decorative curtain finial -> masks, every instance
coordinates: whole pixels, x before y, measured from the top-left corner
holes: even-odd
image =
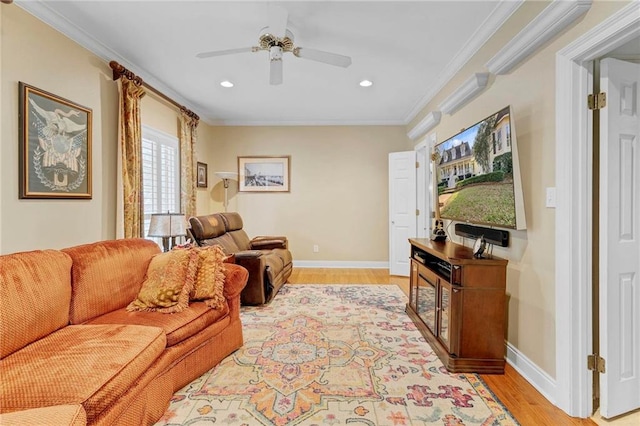
[[[131,81],[138,86],[142,86],[144,83],[143,79],[132,72],[117,62],[111,60],[109,64],[113,71],[113,80],[117,80],[123,76]]]

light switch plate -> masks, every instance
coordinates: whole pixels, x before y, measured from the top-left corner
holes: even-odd
[[[547,187],[546,190],[546,197],[545,204],[547,208],[555,208],[556,206],[556,188],[554,187]]]

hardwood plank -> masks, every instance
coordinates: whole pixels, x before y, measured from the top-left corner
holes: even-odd
[[[576,425],[585,426],[598,426],[590,419],[572,418],[552,404],[507,363],[504,375],[479,375],[500,401],[506,406],[522,426],[572,426]],[[409,290],[409,281],[407,277],[390,276],[387,269],[343,269],[321,268],[294,268],[288,284],[302,285],[319,284],[363,284],[398,285],[408,296]]]

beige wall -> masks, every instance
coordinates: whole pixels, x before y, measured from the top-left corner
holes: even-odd
[[[196,161],[207,164],[208,180],[208,188],[196,188],[196,214],[201,215],[208,214],[216,209],[214,202],[212,191],[219,182],[219,179],[215,177],[213,173],[220,170],[215,170],[213,162],[218,162],[218,154],[215,143],[216,139],[215,132],[215,127],[210,126],[205,123],[201,122],[197,130],[196,157]],[[222,204],[221,202],[218,210],[222,210]],[[235,167],[233,169],[223,171],[235,171]]]
[[[249,235],[282,234],[288,236],[295,261],[388,261],[388,153],[405,150],[408,144],[405,128],[398,126],[326,127],[217,127],[211,129],[210,140],[205,141],[213,148],[209,155],[210,186],[207,192],[210,199],[210,212],[221,211],[224,197],[223,183],[211,174],[216,171],[237,171],[237,157],[257,155],[291,155],[290,193],[237,193],[237,181],[229,189],[229,210],[237,210],[242,216]],[[319,245],[319,253],[313,253],[313,244]]]
[[[117,135],[117,86],[111,80],[111,71],[107,64],[66,37],[37,20],[15,5],[2,5],[2,76],[1,80],[2,104],[2,133],[1,182],[0,251],[4,253],[39,248],[57,248],[112,237],[115,231],[115,217],[112,211],[115,199],[115,143]],[[58,199],[40,200],[18,200],[18,148],[19,144],[18,109],[18,84],[19,80],[92,109],[93,115],[92,150],[93,196],[92,200],[62,200]]]
[[[116,187],[118,107],[118,91],[107,63],[15,5],[1,5],[0,10],[1,37],[0,42],[0,59],[2,66],[0,77],[2,98],[0,106],[0,134],[4,143],[0,154],[0,253],[46,248],[59,248],[116,237]],[[92,109],[93,114],[92,155],[93,198],[89,200],[30,199],[21,201],[18,197],[18,84],[19,80]],[[176,109],[150,92],[142,100],[141,113],[143,123],[169,134],[178,136],[178,115]]]
[[[507,278],[508,306],[508,342],[551,376],[555,376],[555,209],[545,207],[545,188],[555,186],[555,53],[627,3],[595,1],[588,13],[578,20],[576,25],[545,45],[534,55],[506,75],[492,76],[487,89],[461,109],[452,115],[444,115],[439,125],[429,132],[436,132],[438,143],[507,105],[512,105],[518,147],[527,224],[527,231],[511,231],[511,247],[504,249],[496,248],[494,253],[509,259]],[[518,32],[522,25],[535,17],[548,3],[527,1],[514,15],[407,127],[411,129],[423,117],[431,111],[438,110],[438,105],[473,73],[487,71],[484,65],[496,52]]]
[[[140,108],[141,114],[141,121],[143,125],[149,126],[156,130],[160,131],[177,138],[179,137],[179,121],[178,114],[176,107],[156,95],[152,91],[148,91],[141,100]]]

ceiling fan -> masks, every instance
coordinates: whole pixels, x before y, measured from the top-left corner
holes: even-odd
[[[263,28],[260,33],[259,42],[258,46],[203,52],[197,54],[197,58],[207,58],[225,55],[248,52],[256,52],[264,50],[269,52],[270,66],[270,76],[269,81],[271,85],[278,85],[282,83],[283,79],[282,57],[284,52],[290,52],[297,57],[316,61],[332,65],[347,68],[351,63],[351,58],[343,55],[313,49],[294,46],[294,37],[292,32],[287,29],[288,13],[285,9],[271,4],[268,9],[268,26]]]

